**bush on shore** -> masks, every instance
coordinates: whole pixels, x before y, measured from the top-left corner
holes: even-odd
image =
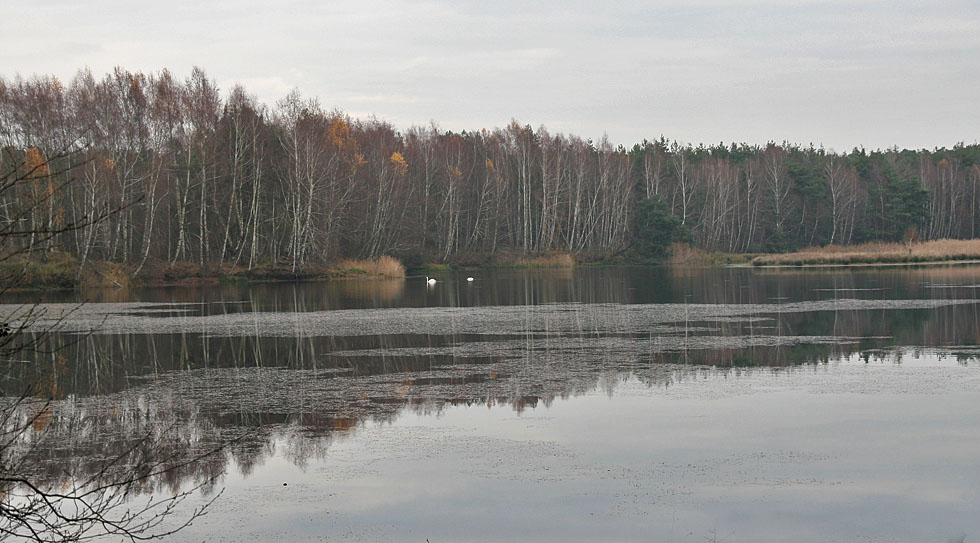
[[[15,285],[19,288],[38,288],[42,289],[53,288],[71,288],[75,286],[78,273],[78,262],[75,257],[67,253],[53,251],[41,254],[19,255],[8,258],[0,262],[0,280],[5,285]]]
[[[80,264],[77,258],[67,252],[51,251],[39,254],[18,255],[0,262],[0,282],[4,285],[15,285],[19,288],[38,289],[69,289],[77,287],[95,288],[110,287],[126,287],[132,284],[132,270],[123,264],[100,261],[88,262],[80,269]]]

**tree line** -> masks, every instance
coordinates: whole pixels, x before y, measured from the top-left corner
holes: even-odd
[[[627,254],[638,234],[636,216],[637,209],[659,209],[676,219],[697,248],[730,252],[784,251],[810,245],[843,244],[917,236],[923,239],[975,237],[978,233],[980,145],[956,145],[952,149],[851,151],[846,153],[788,143],[691,145],[662,138],[623,147],[512,122],[502,129],[455,132],[441,130],[437,125],[411,127],[403,133],[381,119],[355,119],[294,91],[270,108],[238,85],[225,93],[198,67],[183,81],[168,71],[146,74],[117,69],[99,79],[83,69],[67,85],[50,76],[0,78],[0,170],[27,181],[2,193],[0,221],[20,231],[56,231],[61,224],[81,224],[89,217],[106,217],[85,228],[71,228],[39,243],[27,236],[20,242],[32,252],[64,251],[84,263],[97,260],[125,263],[138,275],[148,262],[191,263],[210,270],[277,265],[297,269],[342,258],[393,255],[409,262],[464,262],[500,253],[568,252],[590,260]]]

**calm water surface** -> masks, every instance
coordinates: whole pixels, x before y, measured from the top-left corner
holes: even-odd
[[[446,273],[430,288],[422,279],[47,294],[35,331],[57,326],[50,351],[3,362],[2,393],[12,396],[33,382],[57,398],[52,414],[38,430],[38,476],[57,484],[66,474],[96,470],[103,458],[152,430],[172,441],[174,450],[202,450],[242,435],[228,450],[145,489],[163,494],[219,476],[209,493],[225,489],[208,514],[174,538],[187,541],[623,541],[978,541],[980,529],[980,267],[800,272],[744,269],[675,270],[632,268]],[[0,313],[17,316],[32,294],[5,297]]]

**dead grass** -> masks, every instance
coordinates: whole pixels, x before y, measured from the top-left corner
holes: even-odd
[[[554,253],[542,255],[500,255],[493,260],[491,267],[504,268],[571,268],[575,266],[575,260],[572,255],[565,253]]]
[[[933,241],[910,244],[877,242],[853,246],[830,246],[815,248],[809,248],[793,253],[766,255],[758,256],[751,261],[754,266],[804,266],[827,265],[859,265],[980,260],[980,240],[962,240],[943,239]]]
[[[668,266],[677,267],[692,267],[721,266],[737,264],[746,264],[757,255],[728,253],[715,251],[711,252],[694,247],[688,243],[674,242],[668,249],[668,256],[664,263]]]
[[[707,266],[714,263],[714,259],[711,254],[703,250],[693,247],[687,243],[675,242],[668,247],[668,256],[664,264],[672,266]]]
[[[78,286],[84,288],[126,288],[132,286],[132,269],[124,264],[99,261],[88,264],[80,275]]]
[[[396,278],[401,278],[405,277],[405,266],[398,260],[389,256],[383,256],[376,259],[366,259],[358,260],[348,259],[340,261],[335,268],[343,274],[358,275],[366,275]]]

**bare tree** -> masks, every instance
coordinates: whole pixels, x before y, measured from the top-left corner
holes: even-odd
[[[682,225],[686,225],[692,206],[695,195],[696,178],[692,175],[691,168],[691,157],[692,151],[689,146],[683,146],[676,142],[672,145],[671,152],[673,155],[673,168],[675,176],[676,186],[675,199],[679,198],[680,215]]]
[[[20,162],[30,149],[37,162],[76,141],[87,150],[64,161],[86,162],[63,192],[53,191],[65,178],[38,178],[0,196],[0,220],[10,223],[16,211],[25,230],[50,230],[120,206],[126,210],[104,221],[60,234],[42,244],[24,241],[37,260],[59,252],[79,262],[75,282],[103,262],[119,263],[132,277],[161,265],[196,264],[207,274],[237,266],[280,265],[286,260],[293,271],[346,257],[401,253],[452,261],[465,255],[489,257],[498,252],[564,251],[599,256],[611,255],[629,241],[624,229],[638,199],[662,196],[701,246],[742,252],[894,237],[911,215],[925,238],[977,236],[976,145],[926,151],[883,151],[836,154],[788,145],[694,147],[662,138],[626,149],[512,122],[503,128],[453,134],[430,124],[400,133],[382,120],[358,121],[339,111],[323,111],[316,101],[295,93],[269,112],[238,86],[223,98],[202,70],[196,68],[188,78],[177,78],[166,71],[145,75],[117,69],[98,80],[84,69],[65,87],[55,77],[0,79],[0,144],[11,151],[0,163]]]
[[[786,163],[786,151],[774,144],[769,144],[763,153],[764,177],[772,205],[773,217],[773,224],[777,240],[786,234],[784,222],[788,212],[789,200],[791,185]]]
[[[826,159],[824,166],[824,174],[831,196],[831,211],[832,231],[828,243],[832,244],[836,241],[848,240],[853,227],[852,222],[854,208],[857,203],[856,197],[857,173],[853,167],[848,166],[844,158],[832,155]]]

